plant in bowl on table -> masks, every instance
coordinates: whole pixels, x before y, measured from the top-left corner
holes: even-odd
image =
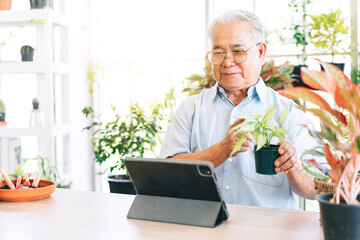
[[[25,178],[21,176],[17,179],[10,180],[10,179],[2,168],[0,168],[1,175],[4,180],[0,182],[0,201],[12,201],[16,202],[36,200],[45,198],[50,196],[56,189],[55,182],[51,181],[45,180],[40,179],[40,174],[37,174],[34,179],[30,179],[31,174],[27,174]]]
[[[357,176],[360,169],[360,85],[356,85],[338,68],[331,64],[325,63],[321,63],[326,72],[311,71],[304,68],[302,70],[302,77],[307,84],[314,88],[319,89],[331,95],[337,107],[332,108],[323,97],[313,91],[301,87],[297,88],[280,90],[280,94],[293,99],[301,98],[318,106],[318,108],[311,108],[301,107],[306,111],[310,112],[321,120],[321,131],[312,131],[311,134],[322,143],[326,159],[331,168],[329,173],[335,185],[335,192],[326,194],[317,195],[316,198],[320,204],[321,217],[324,230],[325,239],[357,239],[360,235],[360,230],[358,226],[358,221],[360,218],[360,207],[359,203],[360,195],[360,178]]]
[[[274,161],[279,157],[278,151],[279,145],[275,145],[271,144],[271,140],[275,137],[285,141],[285,135],[290,135],[285,129],[281,127],[288,115],[289,107],[284,108],[279,116],[278,120],[279,126],[271,125],[268,123],[272,120],[276,113],[275,104],[272,104],[267,110],[264,116],[259,115],[255,116],[248,116],[254,120],[246,122],[241,123],[237,125],[233,128],[234,132],[234,135],[241,134],[242,135],[235,145],[230,155],[231,156],[236,152],[240,151],[242,145],[246,140],[245,134],[250,132],[253,136],[256,143],[255,148],[255,156],[256,172],[262,174],[266,174],[271,175],[276,174],[275,169]]]

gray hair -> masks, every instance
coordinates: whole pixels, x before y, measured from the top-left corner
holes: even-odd
[[[260,42],[265,42],[265,35],[263,26],[261,21],[259,17],[253,13],[249,11],[245,10],[237,10],[233,9],[235,10],[230,10],[224,13],[220,16],[214,19],[210,25],[209,26],[208,32],[207,34],[211,44],[212,44],[212,34],[214,27],[218,24],[222,24],[244,20],[247,20],[252,26],[254,30],[254,35],[256,39]]]

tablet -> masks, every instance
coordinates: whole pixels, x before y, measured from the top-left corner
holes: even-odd
[[[212,162],[192,160],[141,158],[126,158],[124,162],[137,192],[137,195],[132,207],[129,212],[128,217],[152,220],[164,221],[164,219],[154,219],[154,216],[164,215],[168,222],[181,223],[202,226],[196,222],[194,223],[189,219],[183,218],[183,222],[179,221],[173,211],[179,211],[178,215],[183,215],[189,211],[189,218],[194,218],[193,214],[204,215],[203,217],[209,218],[208,213],[212,213],[214,222],[208,225],[214,226],[227,219],[228,214],[214,170]],[[141,203],[142,205],[146,204],[150,204],[149,208],[158,207],[156,212],[150,214],[148,209],[144,211],[153,216],[132,216],[131,211],[138,213],[145,210],[134,209],[132,208],[145,208],[142,206],[135,207]],[[201,209],[205,213],[199,212],[198,206],[212,209]],[[167,205],[162,207],[156,206],[156,202]],[[172,219],[167,219],[170,214]]]

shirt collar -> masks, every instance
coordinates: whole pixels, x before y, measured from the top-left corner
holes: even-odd
[[[248,98],[252,99],[258,96],[261,101],[264,102],[266,98],[266,95],[267,87],[261,77],[259,77],[258,81],[255,85],[250,87],[248,90]],[[227,95],[222,87],[219,86],[217,82],[216,83],[211,89],[211,94],[210,99],[214,100],[216,96],[222,96],[226,97]]]

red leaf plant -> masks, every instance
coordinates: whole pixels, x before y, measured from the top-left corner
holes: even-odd
[[[326,72],[313,71],[306,68],[301,68],[301,76],[304,82],[312,88],[321,90],[330,94],[334,98],[335,106],[331,107],[323,97],[315,91],[302,87],[298,87],[279,90],[279,93],[291,99],[302,99],[312,103],[320,107],[315,109],[307,108],[302,105],[298,106],[302,109],[310,112],[321,120],[321,131],[311,131],[310,133],[323,144],[325,158],[332,169],[328,171],[336,186],[333,200],[338,204],[340,201],[344,201],[348,204],[358,204],[356,198],[360,191],[360,178],[357,176],[360,169],[360,84],[357,86],[339,69],[332,64],[320,62]]]

